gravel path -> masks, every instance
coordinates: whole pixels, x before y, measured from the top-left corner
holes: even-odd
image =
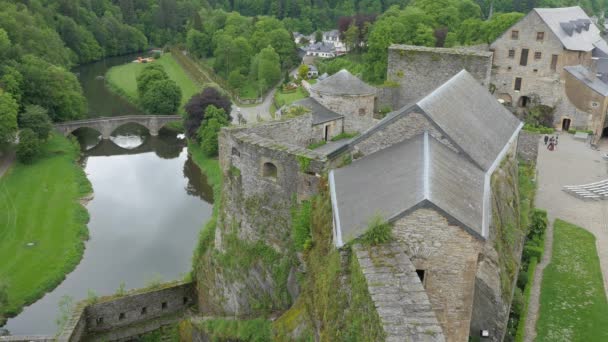
[[[604,140],[600,146],[601,152],[590,149],[584,142],[575,139],[569,134],[562,134],[559,138],[558,150],[551,152],[545,148],[544,143],[540,142],[539,153],[537,161],[538,187],[536,198],[536,207],[547,210],[550,223],[547,229],[544,255],[536,270],[528,310],[525,341],[533,341],[536,336],[536,323],[538,319],[540,306],[539,302],[543,271],[551,259],[553,239],[553,227],[552,222],[557,218],[579,225],[594,234],[604,280],[604,290],[608,290],[608,200],[598,201],[584,201],[569,195],[562,191],[563,185],[578,185],[601,180],[608,178],[608,162],[601,159],[601,153],[608,151],[608,141]]]

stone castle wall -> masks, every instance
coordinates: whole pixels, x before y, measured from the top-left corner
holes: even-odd
[[[561,129],[561,124],[563,119],[568,118],[572,120],[570,128],[589,129],[593,130],[596,137],[600,137],[605,126],[605,119],[608,106],[608,98],[597,92],[584,84],[568,72],[564,72],[564,94],[565,92],[564,101],[569,101],[573,108],[566,112],[563,108],[558,107],[554,116],[556,126]],[[590,79],[596,76],[590,75]]]
[[[462,70],[466,70],[484,86],[488,87],[490,83],[492,53],[465,49],[429,48],[425,47],[404,45],[391,45],[389,49],[388,58],[387,80],[399,83],[399,88],[397,108],[410,104],[431,92]]]
[[[347,132],[362,132],[374,125],[376,121],[373,117],[375,104],[375,94],[350,96],[348,95],[334,95],[320,94],[312,90],[310,94],[312,98],[316,100],[325,107],[337,113],[345,116],[344,123],[344,130]]]
[[[449,141],[425,115],[414,112],[411,112],[396,119],[392,122],[386,125],[373,134],[360,138],[353,143],[353,150],[364,156],[368,155],[388,147],[396,143],[410,139],[419,135],[426,131],[432,136],[456,152],[458,152],[457,148]]]
[[[393,232],[397,240],[406,246],[405,250],[417,270],[424,270],[424,287],[437,318],[442,327],[447,341],[467,341],[469,334],[469,329],[473,303],[474,287],[478,256],[481,251],[483,243],[459,226],[451,225],[446,217],[436,210],[431,208],[420,208],[395,222]]]

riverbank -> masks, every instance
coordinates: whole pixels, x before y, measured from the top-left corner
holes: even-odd
[[[129,63],[113,67],[105,74],[106,84],[110,90],[125,98],[130,102],[138,106],[139,100],[137,89],[137,83],[136,79],[139,74],[147,64],[137,63]],[[201,89],[187,74],[184,70],[170,53],[164,53],[161,58],[153,62],[163,66],[169,78],[176,82],[182,92],[180,112],[183,111],[183,107],[194,94],[198,93]]]
[[[89,218],[87,210],[79,203],[80,199],[92,193],[92,187],[83,170],[77,162],[79,155],[79,147],[63,136],[53,134],[44,146],[40,157],[33,164],[25,165],[17,162],[0,180],[0,250],[0,281],[6,284],[8,304],[0,309],[0,316],[10,317],[19,313],[24,306],[32,303],[57,286],[80,262],[84,249],[84,242],[88,237],[87,223]]]

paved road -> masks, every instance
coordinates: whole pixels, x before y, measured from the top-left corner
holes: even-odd
[[[258,105],[249,107],[241,107],[233,104],[232,109],[231,115],[233,118],[233,123],[236,124],[238,123],[238,118],[237,120],[239,109],[241,114],[247,121],[247,123],[253,123],[258,121],[258,118],[268,121],[272,119],[270,115],[270,107],[273,100],[276,89],[275,88],[269,92],[262,103]]]
[[[548,210],[549,221],[559,218],[583,227],[595,235],[597,248],[604,282],[604,288],[608,296],[608,200],[598,201],[583,201],[562,191],[563,185],[579,185],[601,180],[608,179],[608,162],[601,158],[601,153],[608,153],[608,141],[604,140],[600,145],[600,151],[591,150],[585,143],[575,139],[569,134],[562,134],[559,139],[558,150],[551,152],[545,148],[544,143],[540,142],[539,153],[537,161],[538,181],[538,189],[536,197],[536,207]],[[527,320],[525,341],[533,341],[536,336],[535,326],[538,317],[540,290],[542,271],[550,261],[552,245],[552,225],[548,227],[545,248],[545,254],[537,269],[531,295]]]

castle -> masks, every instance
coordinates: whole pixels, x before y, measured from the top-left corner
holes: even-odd
[[[447,75],[441,84],[428,83],[427,93],[380,120],[373,117],[378,92],[345,70],[339,72],[313,85],[310,89],[311,96],[282,110],[282,118],[277,121],[222,129],[220,136],[220,164],[226,180],[223,186],[225,222],[235,222],[239,239],[254,241],[260,237],[260,218],[247,210],[247,199],[257,198],[265,200],[264,207],[271,208],[275,220],[286,221],[289,216],[288,204],[294,199],[303,200],[317,193],[321,176],[328,173],[333,217],[333,243],[337,249],[353,244],[388,340],[399,341],[408,335],[412,340],[447,341],[465,341],[471,335],[478,336],[480,330],[487,331],[493,341],[503,340],[511,295],[504,296],[500,283],[500,255],[495,249],[495,242],[500,236],[494,209],[505,204],[495,191],[517,196],[517,185],[504,181],[506,176],[517,177],[516,151],[519,132],[523,124],[487,91],[489,68],[475,60],[490,61],[488,53],[467,52],[462,54],[479,71],[475,78],[458,63],[441,71]],[[408,284],[389,282],[378,288],[377,266],[370,262],[370,252],[358,246],[357,239],[366,233],[369,221],[375,214],[391,224],[394,242],[376,248],[377,252],[386,255],[390,263],[400,267],[400,271],[387,274],[389,278],[404,272]],[[237,292],[224,284],[215,284],[223,299],[222,312],[235,314],[249,311],[242,286]],[[401,62],[424,58],[426,48],[400,55],[400,47],[391,47],[398,55],[392,59],[388,70],[396,70]],[[343,132],[359,134],[353,138],[331,141]],[[215,239],[215,247],[221,250],[224,233],[220,230]],[[327,143],[315,149],[307,148],[320,141]],[[250,276],[247,287],[257,281]],[[517,243],[509,248],[517,250],[522,247]],[[518,215],[514,207],[510,216]],[[281,251],[281,243],[274,246]]]

